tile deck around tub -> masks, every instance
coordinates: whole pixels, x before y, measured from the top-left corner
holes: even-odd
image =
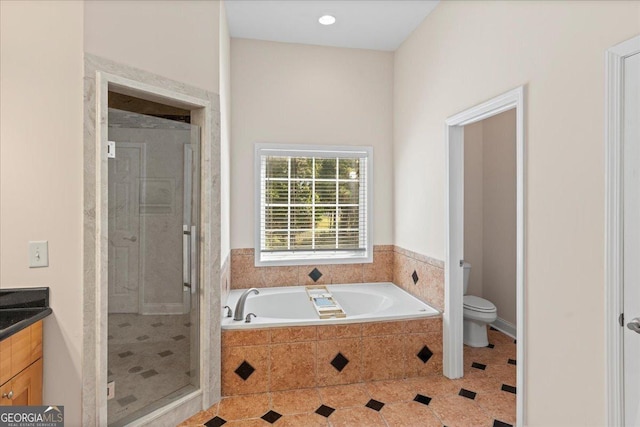
[[[489,330],[489,340],[492,346],[481,348],[464,347],[465,373],[464,378],[452,380],[436,374],[414,378],[364,382],[354,384],[325,387],[313,387],[295,390],[250,394],[223,398],[220,402],[207,410],[200,412],[182,423],[179,427],[212,426],[286,426],[302,427],[313,426],[336,427],[340,426],[359,427],[387,426],[420,427],[440,426],[457,427],[502,427],[516,425],[516,346],[513,339],[495,330]]]

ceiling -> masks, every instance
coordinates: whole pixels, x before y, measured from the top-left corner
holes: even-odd
[[[400,45],[438,4],[438,0],[227,0],[225,3],[229,30],[231,37],[306,44],[391,51],[396,50]],[[318,24],[318,18],[324,14],[334,15],[337,23],[329,26]]]

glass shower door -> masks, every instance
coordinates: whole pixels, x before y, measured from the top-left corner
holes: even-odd
[[[198,388],[199,342],[198,278],[199,168],[200,128],[187,123],[113,109],[109,109],[108,124],[108,138],[111,144],[108,165],[108,380],[114,391],[108,402],[108,425],[124,425]]]

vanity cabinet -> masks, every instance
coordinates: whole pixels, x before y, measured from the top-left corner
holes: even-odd
[[[0,341],[0,406],[33,405],[42,405],[42,321],[39,321]]]

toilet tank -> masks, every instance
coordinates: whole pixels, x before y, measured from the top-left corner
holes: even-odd
[[[469,281],[469,277],[471,266],[471,264],[467,262],[463,262],[463,293],[466,295],[468,288]]]

